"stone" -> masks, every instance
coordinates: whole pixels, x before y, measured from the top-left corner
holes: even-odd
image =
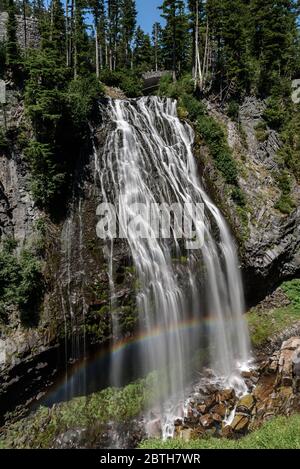
[[[222,418],[218,413],[213,413],[211,414],[214,421],[220,423],[221,423],[223,419]]]
[[[236,414],[231,425],[232,429],[237,432],[244,432],[247,430],[250,420],[249,416],[243,414],[237,413]]]
[[[200,417],[200,421],[201,425],[205,428],[209,428],[213,426],[214,421],[212,416],[209,414],[207,414]]]
[[[244,396],[243,396],[239,401],[237,405],[237,412],[243,412],[248,413],[250,414],[255,404],[255,400],[253,396],[254,395],[249,394]]]
[[[204,404],[200,405],[198,405],[197,408],[198,412],[202,414],[205,414],[207,411],[207,406]]]
[[[220,403],[216,405],[211,409],[211,411],[212,413],[217,414],[223,418],[221,419],[224,419],[226,414],[226,405],[224,403]]]
[[[232,437],[234,432],[232,427],[231,425],[227,425],[222,428],[221,434],[223,437],[228,438]]]
[[[294,353],[292,357],[293,371],[293,375],[297,377],[300,377],[300,346]]]
[[[182,429],[179,433],[179,438],[186,442],[190,441],[192,437],[192,429],[188,428],[184,429]]]
[[[218,393],[216,397],[217,402],[225,402],[235,398],[235,393],[234,389],[226,389],[219,392]]]

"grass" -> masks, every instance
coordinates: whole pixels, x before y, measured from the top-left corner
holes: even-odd
[[[51,448],[57,436],[68,430],[85,428],[92,431],[95,437],[100,437],[105,424],[111,421],[119,423],[130,422],[130,420],[138,415],[153,402],[157,394],[158,387],[156,374],[152,373],[144,379],[139,380],[120,389],[108,388],[87,397],[79,397],[52,407],[51,409],[41,406],[38,410],[27,417],[10,425],[0,437],[0,448]]]
[[[294,280],[286,282],[281,285],[281,288],[284,292],[291,303],[287,306],[268,310],[259,310],[253,309],[247,316],[252,343],[256,347],[263,345],[269,338],[279,333],[283,330],[293,325],[295,322],[300,320],[300,279],[294,279]]]
[[[218,439],[214,437],[191,440],[187,442],[177,439],[163,441],[156,439],[145,440],[140,446],[140,448],[147,449],[300,449],[300,415],[294,415],[290,417],[277,417],[264,424],[260,429],[238,440]]]

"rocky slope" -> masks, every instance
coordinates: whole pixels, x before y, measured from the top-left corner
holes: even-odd
[[[283,214],[275,207],[282,193],[278,185],[277,178],[279,171],[279,163],[277,154],[282,145],[278,134],[267,126],[263,138],[259,138],[257,127],[263,120],[263,113],[266,105],[252,97],[248,97],[240,107],[238,121],[234,121],[228,118],[220,108],[213,103],[207,103],[210,114],[222,124],[227,131],[228,141],[238,166],[239,176],[239,184],[243,191],[246,201],[246,206],[241,215],[241,210],[233,203],[228,193],[228,189],[215,169],[209,157],[202,151],[202,167],[203,181],[226,214],[238,241],[245,282],[246,293],[249,304],[255,304],[260,300],[284,279],[298,275],[300,271],[300,188],[296,181],[292,180],[292,191],[291,195],[295,207],[290,214]]]

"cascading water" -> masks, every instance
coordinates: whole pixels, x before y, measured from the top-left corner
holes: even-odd
[[[137,300],[140,332],[148,339],[141,341],[139,357],[146,370],[161,370],[167,395],[179,402],[184,403],[186,385],[191,376],[193,359],[202,339],[208,343],[211,359],[210,364],[217,374],[226,378],[229,384],[235,386],[239,381],[237,370],[239,366],[249,360],[249,347],[247,330],[243,317],[244,308],[242,284],[238,268],[236,251],[225,221],[200,184],[192,150],[194,135],[190,126],[177,118],[176,100],[147,97],[136,100],[109,100],[107,113],[113,127],[107,138],[103,153],[95,163],[102,190],[103,202],[114,204],[118,209],[119,228],[125,233],[138,278]],[[193,220],[194,236],[203,238],[202,246],[197,249],[186,250],[182,241],[155,236],[149,218],[140,214],[134,230],[127,223],[137,215],[136,203],[147,207],[154,218],[159,219],[160,209],[157,204],[170,206],[175,203],[188,207],[196,203],[204,205],[204,213]],[[164,435],[171,434],[176,410],[168,409],[162,401],[160,415]],[[113,284],[114,242],[111,238],[107,251],[109,267],[112,302],[114,293]],[[118,376],[121,365],[119,360],[112,373],[114,384],[118,385]],[[114,335],[118,337],[119,329],[117,321],[113,320]]]

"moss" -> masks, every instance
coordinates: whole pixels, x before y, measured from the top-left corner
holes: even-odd
[[[116,422],[123,423],[130,420],[139,414],[152,403],[157,395],[158,383],[158,378],[156,374],[152,373],[145,378],[132,383],[121,389],[109,388],[93,394],[87,397],[79,397],[63,403],[54,406],[50,409],[41,406],[37,411],[24,419],[8,426],[2,434],[0,438],[0,445],[5,448],[48,448],[52,446],[57,436],[62,433],[68,430],[82,428],[88,429],[94,426],[101,430],[103,425],[112,420]]]
[[[257,347],[261,346],[273,336],[279,333],[283,330],[293,325],[295,322],[300,320],[300,280],[296,279],[282,284],[281,288],[285,293],[291,302],[288,306],[267,310],[262,310],[252,309],[247,316],[251,338],[253,345]]]
[[[277,417],[264,424],[260,429],[238,440],[221,439],[213,438],[207,438],[197,439],[186,442],[178,439],[163,441],[156,439],[146,440],[139,446],[144,449],[300,449],[300,415],[294,415],[288,418],[286,417]]]

